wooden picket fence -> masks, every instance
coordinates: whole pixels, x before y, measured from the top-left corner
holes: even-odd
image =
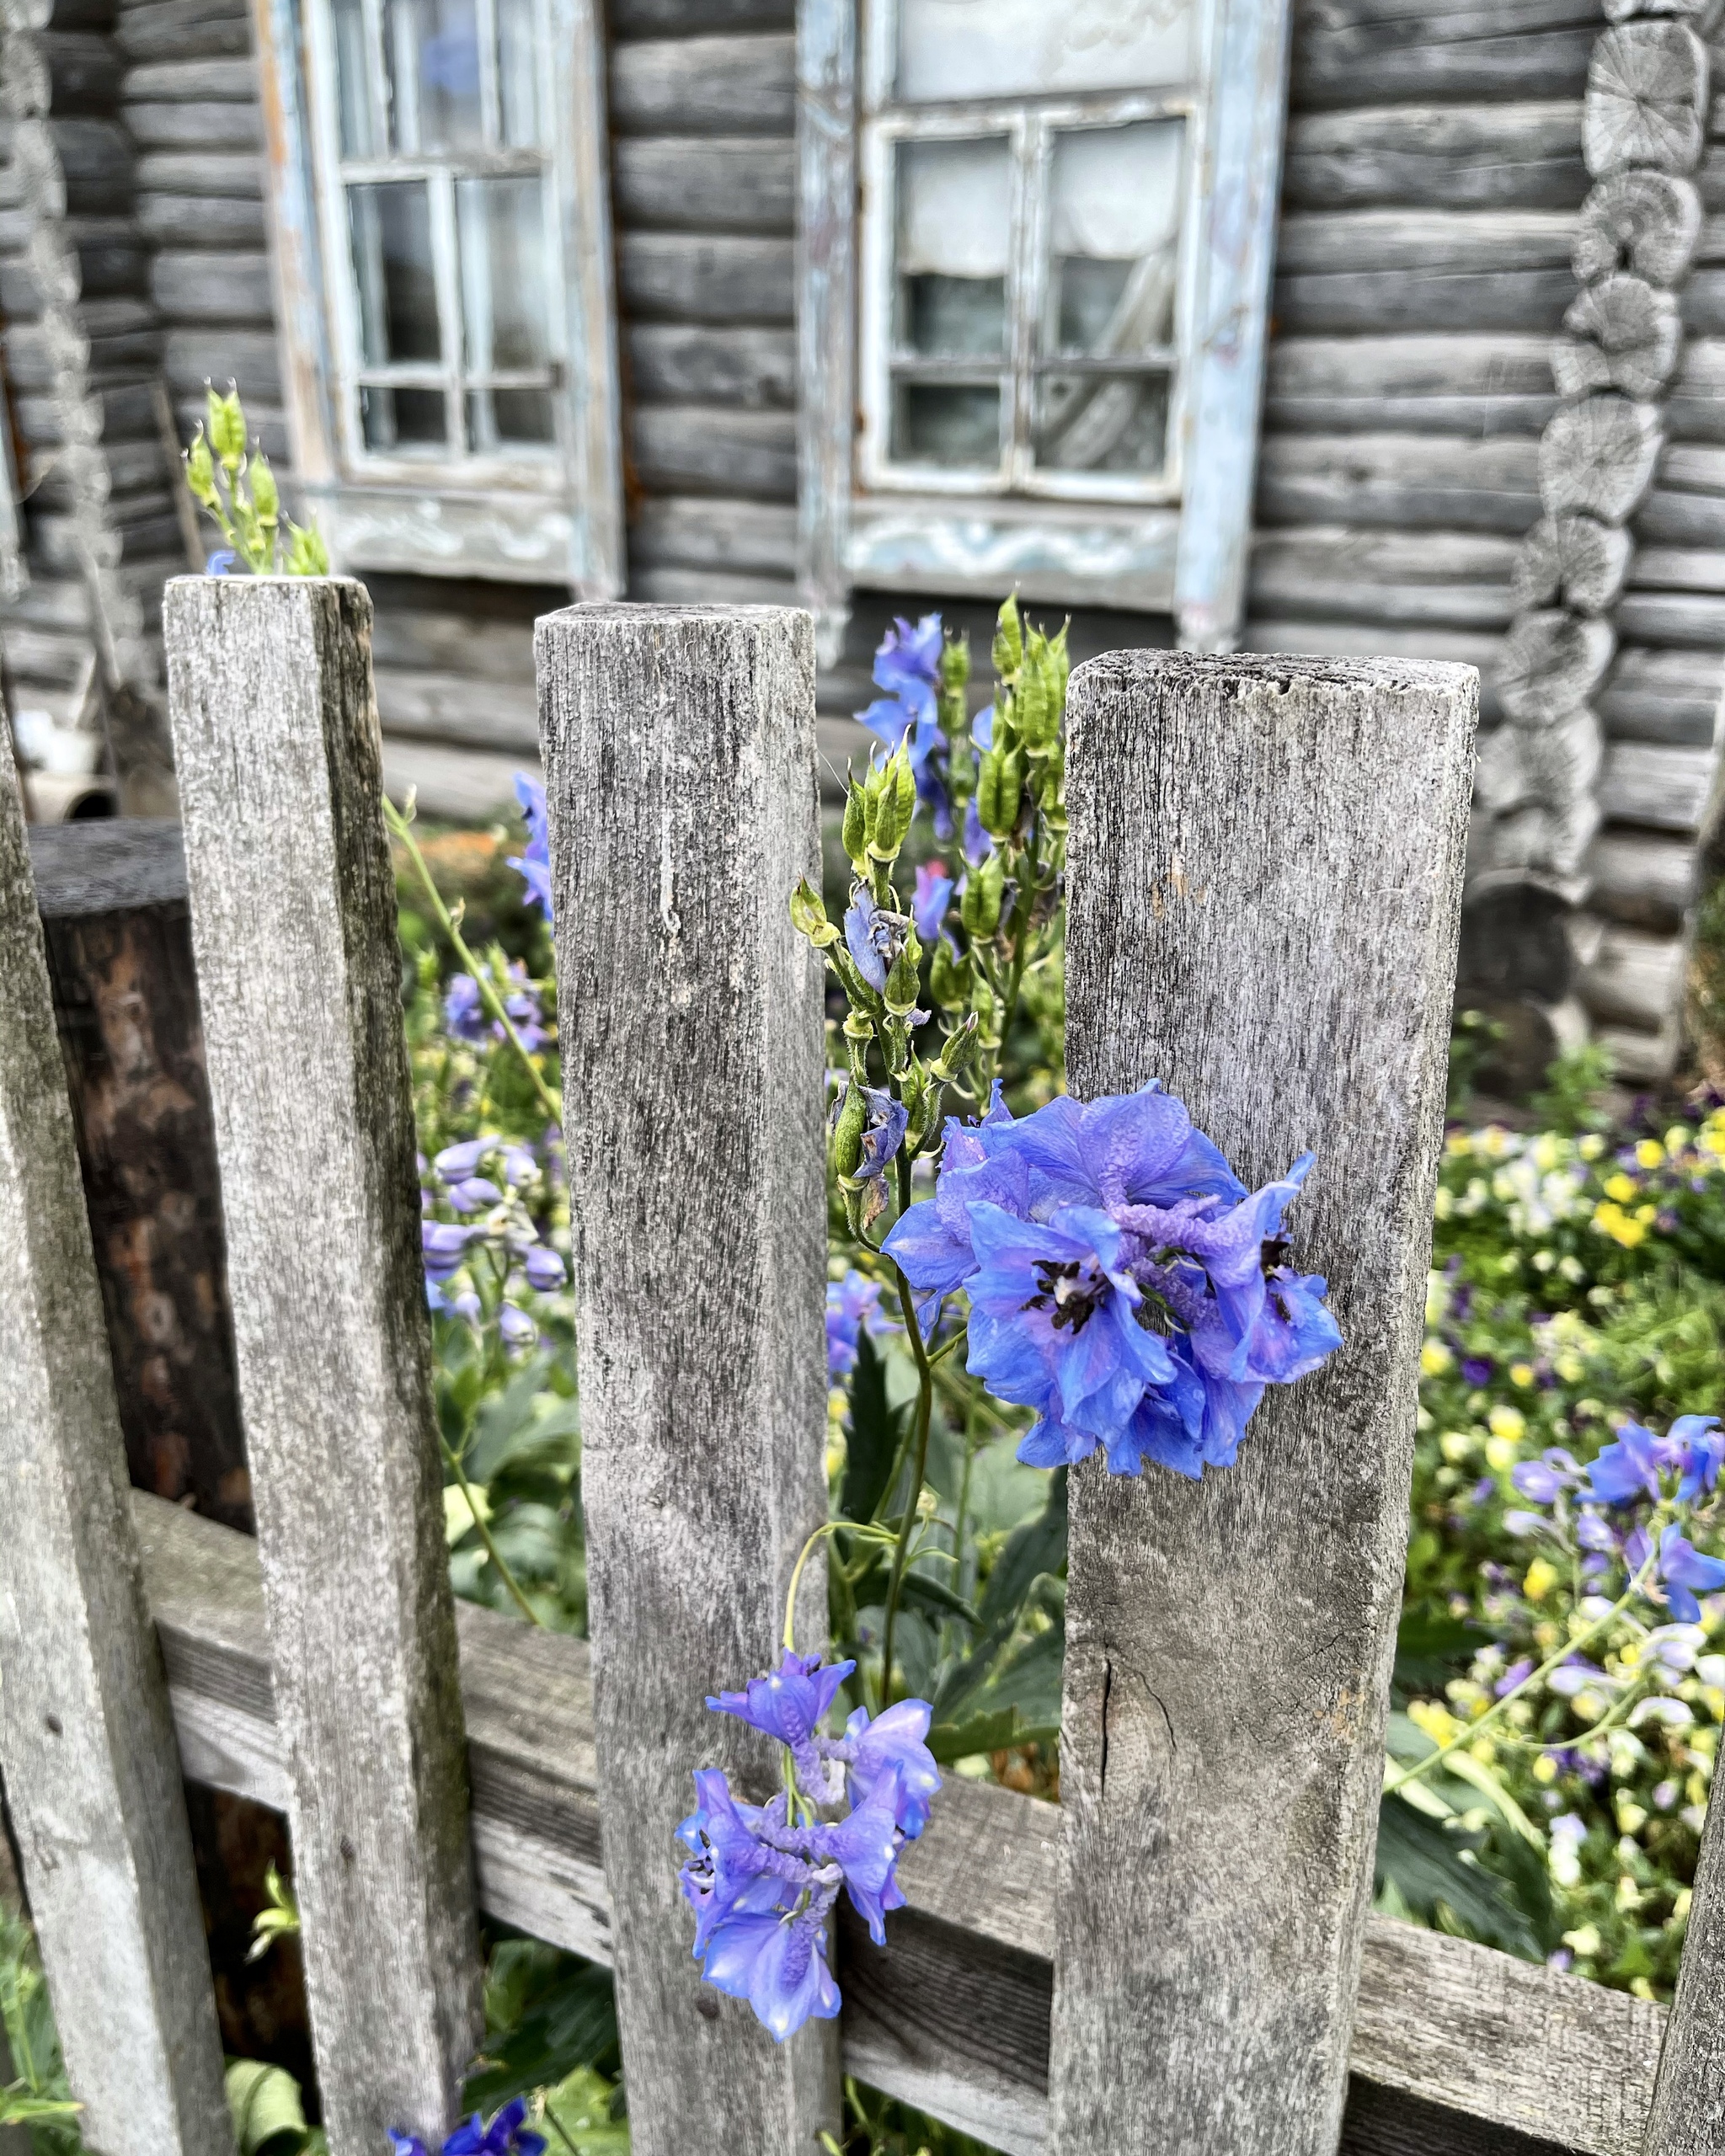
[[[184,842],[110,898],[116,909],[188,892],[257,1539],[126,1487],[115,1391],[25,840],[8,771],[0,788],[0,1759],[69,2067],[93,2147],[116,2156],[225,2156],[232,2146],[180,1776],[261,1800],[289,1818],[318,2077],[334,2156],[381,2156],[387,2127],[445,2133],[478,2033],[478,1910],[615,1967],[633,2142],[638,2156],[813,2156],[846,2071],[1017,2155],[1316,2156],[1332,2150],[1692,2156],[1725,2151],[1725,1813],[1711,1813],[1674,2011],[1368,1913],[1387,1677],[1398,1598],[1477,692],[1466,670],[1413,664],[1119,654],[1080,670],[1071,683],[1069,1065],[1081,1095],[1163,1079],[1252,1181],[1318,1150],[1299,1222],[1302,1262],[1328,1274],[1348,1345],[1322,1373],[1266,1399],[1236,1469],[1196,1485],[1074,1471],[1060,1806],[953,1777],[901,1870],[909,1898],[881,1952],[840,1925],[843,2018],[776,2047],[743,2007],[701,1988],[671,1838],[700,1763],[758,1771],[751,1737],[702,1705],[769,1660],[789,1565],[824,1508],[822,983],[785,896],[819,862],[812,624],[781,609],[575,606],[538,630],[579,1329],[592,1646],[451,1602],[431,1412],[413,1127],[364,591],[353,583],[186,579],[169,587],[165,620]]]

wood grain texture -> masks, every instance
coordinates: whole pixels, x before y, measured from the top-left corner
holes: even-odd
[[[1688,270],[1701,233],[1701,200],[1691,181],[1652,171],[1631,169],[1596,184],[1583,203],[1573,256],[1573,273],[1583,284],[1621,269],[1665,287],[1676,285]]]
[[[1578,99],[1530,102],[1381,105],[1354,110],[1301,114],[1290,122],[1282,192],[1284,205],[1299,209],[1419,204],[1455,208],[1570,209],[1579,205],[1589,188],[1580,155],[1581,107]]]
[[[1560,606],[1582,615],[1604,615],[1620,595],[1633,549],[1628,532],[1589,517],[1543,518],[1529,533],[1517,558],[1513,592],[1517,607],[1531,609]]]
[[[620,222],[627,226],[790,234],[793,222],[794,162],[791,144],[770,138],[633,137],[620,136],[612,153],[614,205]]]
[[[288,1745],[291,1822],[318,2074],[334,2156],[373,2152],[388,2126],[440,2136],[455,2121],[459,2079],[478,2038],[478,1976],[459,1689],[431,1396],[411,1101],[400,1011],[393,883],[382,818],[377,722],[369,665],[370,604],[360,585],[339,580],[182,579],[167,587],[164,625],[197,964],[223,1193],[242,1407],[254,1482],[278,1709]]]
[[[1561,395],[1572,398],[1597,389],[1616,389],[1632,398],[1656,398],[1664,391],[1676,367],[1682,331],[1676,295],[1631,274],[1610,274],[1582,291],[1564,315],[1564,335],[1553,345],[1553,376]]]
[[[0,1364],[6,1371],[6,1413],[0,1417],[0,1476],[7,1528],[0,1545],[0,1759],[67,2067],[89,2143],[119,2156],[228,2156],[232,2143],[222,2090],[221,2050],[161,1657],[149,1626],[126,1497],[125,1458],[11,749],[0,735]]]
[[[794,125],[794,40],[787,33],[765,32],[635,41],[615,47],[611,56],[609,117],[617,133],[789,136]]]
[[[249,1477],[241,1436],[220,1198],[178,825],[139,818],[32,827],[31,841],[48,959],[131,1481],[241,1529],[252,1526]]]
[[[1414,1394],[1453,982],[1478,685],[1466,670],[1398,662],[1188,659],[1140,651],[1092,661],[1071,677],[1068,1074],[1076,1094],[1090,1098],[1163,1080],[1252,1185],[1313,1148],[1319,1161],[1290,1223],[1302,1265],[1327,1274],[1346,1345],[1321,1373],[1265,1398],[1235,1467],[1191,1485],[1152,1467],[1140,1481],[1108,1478],[1098,1457],[1074,1471],[1062,1751],[1063,1868],[1055,1936],[1051,2093],[1057,2151],[1156,2143],[1182,2156],[1293,2156],[1336,2146],[1371,1874],[1387,1677],[1402,1580]]]
[[[818,873],[812,623],[793,610],[584,606],[544,617],[536,631],[556,913],[565,1091],[574,1102],[569,1168],[583,1378],[583,1469],[605,1860],[614,1914],[622,2050],[637,2156],[681,2156],[702,2145],[801,2156],[836,2110],[836,2041],[824,2023],[780,2049],[742,2003],[703,1993],[677,1884],[673,1830],[689,1806],[692,1769],[723,1763],[751,1785],[767,1768],[763,1741],[705,1710],[705,1694],[736,1684],[776,1660],[788,1577],[806,1536],[825,1519],[820,973],[785,910],[798,876]],[[805,1644],[825,1636],[824,1567],[811,1562],[800,1609]]]
[[[795,404],[795,337],[790,328],[630,323],[626,333],[631,384],[636,398],[644,403],[693,403],[750,410],[792,410]]]
[[[1673,20],[1642,20],[1612,28],[1599,39],[1591,56],[1583,125],[1583,155],[1589,174],[1599,179],[1635,167],[1685,175],[1698,165],[1705,146],[1708,83],[1707,50],[1688,24]]]
[[[1525,2156],[1502,2132],[1525,2129],[1587,2156],[1637,2156],[1666,2009],[1467,1943],[1376,1917],[1368,1920],[1350,2065],[1354,2087],[1343,2148],[1372,2156]],[[1055,1806],[951,1777],[927,1832],[900,1860],[909,1909],[889,1920],[889,1947],[841,1956],[847,2004],[841,2027],[846,2069],[957,2126],[988,2118],[988,2138],[1002,2151],[1043,2152],[1048,2145],[1046,2066],[1060,1814]],[[500,1920],[600,1962],[615,1959],[610,1897],[601,1862],[589,1650],[582,1641],[537,1635],[464,1604],[457,1611],[473,1800],[473,1839],[481,1906]],[[152,1615],[163,1643],[182,1757],[189,1777],[280,1807],[287,1802],[283,1738],[276,1724],[256,1542],[140,1492],[131,1500]],[[1447,2141],[1354,2140],[1355,2111],[1369,2111],[1376,2130],[1418,2121],[1421,2106],[1440,2107]]]
[[[1563,408],[1546,428],[1539,446],[1538,462],[1541,497],[1548,515],[1587,514],[1607,524],[1621,524],[1639,505],[1652,483],[1664,441],[1658,407],[1610,392],[1589,397]]]

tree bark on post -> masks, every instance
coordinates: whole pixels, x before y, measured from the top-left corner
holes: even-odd
[[[1062,1757],[1062,1856],[1051,2044],[1052,2144],[1060,2156],[1154,2148],[1160,2156],[1329,2156],[1337,2145],[1372,1865],[1389,1669],[1404,1568],[1407,1508],[1477,696],[1473,670],[1434,664],[1128,653],[1079,668],[1071,683],[1067,1068],[1075,1095],[1089,1099],[1162,1080],[1254,1187],[1311,1148],[1318,1159],[1288,1224],[1299,1269],[1327,1275],[1345,1345],[1318,1373],[1265,1394],[1233,1466],[1191,1483],[1151,1466],[1140,1480],[1108,1477],[1098,1456],[1073,1471]]]
[[[0,734],[0,1368],[6,1374],[0,1457],[0,1756],[71,2083],[85,2107],[80,2132],[107,2156],[232,2156],[221,2050],[161,1654],[146,1611],[103,1320],[10,745]]]
[[[467,1833],[467,1768],[432,1397],[411,1091],[401,1016],[393,875],[382,815],[380,742],[370,673],[370,603],[361,586],[343,579],[184,579],[168,586],[164,620],[192,921],[223,1196],[241,1403],[256,1509],[277,1706],[290,1759],[290,1818],[314,2046],[333,2156],[375,2156],[392,2126],[438,2140],[456,2121],[460,2081],[479,2036],[478,1955]]]
[[[723,1764],[760,1800],[767,1743],[702,1702],[777,1662],[788,1576],[805,1537],[825,1519],[821,978],[814,955],[791,927],[788,899],[800,876],[819,877],[812,620],[790,609],[589,605],[547,616],[537,632],[542,744],[547,783],[582,1383],[583,1462],[604,1857],[615,1912],[619,2015],[635,2156],[686,2156],[699,2148],[811,2156],[820,2129],[837,2123],[835,2024],[814,2021],[780,2048],[742,2004],[703,1988],[677,1882],[676,1822],[692,1808],[692,1769]],[[798,1647],[825,1640],[825,1566],[810,1562],[799,1607]]]

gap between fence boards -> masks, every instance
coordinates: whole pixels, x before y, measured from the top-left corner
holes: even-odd
[[[927,1835],[901,1862],[910,1908],[893,1919],[884,1954],[862,1945],[847,1961],[843,2044],[847,2070],[1017,2156],[1046,2148],[1046,2026],[1057,1860],[1056,1809],[1007,1790],[952,1777]],[[1370,1924],[1350,2066],[1362,2078],[1594,2156],[1638,2156],[1667,2009],[1475,1945],[1381,1919]],[[457,1612],[472,1780],[473,1847],[480,1905],[492,1916],[593,1961],[611,1961],[610,1908],[600,1857],[589,1654],[585,1641],[535,1631],[466,1604]],[[287,1782],[276,1733],[256,1545],[249,1538],[140,1491],[131,1494],[150,1607],[163,1642],[183,1762],[189,1778],[283,1809]]]

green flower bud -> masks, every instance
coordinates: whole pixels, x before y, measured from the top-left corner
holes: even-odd
[[[330,570],[328,548],[319,532],[314,528],[299,527],[288,519],[286,526],[290,542],[286,563],[286,573],[291,576],[328,576]]]
[[[943,689],[962,691],[969,681],[970,670],[970,657],[968,632],[948,640],[943,645],[940,664],[941,684]]]
[[[219,510],[219,498],[215,480],[215,471],[209,443],[200,425],[184,456],[187,485],[195,499],[213,513]]]
[[[979,974],[973,983],[972,1001],[973,1013],[977,1030],[976,1037],[980,1045],[998,1045],[998,1038],[996,1029],[997,1007],[995,997],[987,983]]]
[[[1015,746],[1001,758],[996,800],[997,825],[990,827],[994,835],[1001,838],[1011,833],[1017,823],[1022,801],[1024,771],[1024,753]]]
[[[997,851],[969,875],[960,907],[960,919],[968,934],[975,941],[985,941],[994,935],[999,923],[1004,889],[1004,862]],[[981,985],[980,979],[973,985],[973,996]]]
[[[959,1075],[974,1059],[979,1046],[979,1020],[974,1012],[966,1017],[958,1027],[947,1036],[941,1054],[933,1068],[933,1075],[937,1081],[944,1082]]]
[[[841,830],[841,842],[846,855],[861,873],[866,858],[868,842],[868,817],[866,781],[861,785],[847,774],[847,788]]]
[[[996,671],[1002,678],[1010,680],[1017,674],[1023,659],[1023,634],[1015,595],[1008,596],[999,611],[996,630],[992,646],[992,659]]]
[[[999,833],[999,794],[1002,758],[998,750],[991,750],[980,758],[977,772],[976,803],[979,818],[985,830],[993,834]]]
[[[1046,642],[1033,632],[1014,702],[1015,726],[1025,746],[1034,755],[1044,752],[1051,743],[1058,721],[1053,698],[1052,670],[1046,659]]]
[[[847,1081],[846,1090],[835,1116],[832,1129],[832,1156],[836,1172],[842,1177],[854,1177],[861,1160],[862,1135],[867,1120],[867,1103],[860,1087]]]
[[[250,461],[247,469],[253,503],[259,522],[266,529],[274,527],[278,519],[280,506],[279,491],[273,473],[260,450]]]
[[[246,435],[244,416],[236,389],[226,398],[220,397],[206,385],[207,431],[213,452],[230,474],[237,472],[244,456]]]
[[[971,968],[969,958],[955,958],[951,945],[943,937],[937,942],[931,969],[930,995],[937,1007],[948,1011],[961,1009],[968,1004],[970,990]]]
[[[1049,657],[1053,664],[1053,681],[1057,718],[1063,718],[1071,669],[1071,659],[1068,647],[1069,616],[1049,646]]]
[[[817,949],[823,949],[840,940],[840,931],[829,921],[822,899],[806,877],[800,880],[790,899],[790,912],[793,927],[809,940]]]
[[[908,937],[888,973],[884,1000],[889,1012],[902,1018],[916,1007],[920,988],[920,947],[914,934]]]

